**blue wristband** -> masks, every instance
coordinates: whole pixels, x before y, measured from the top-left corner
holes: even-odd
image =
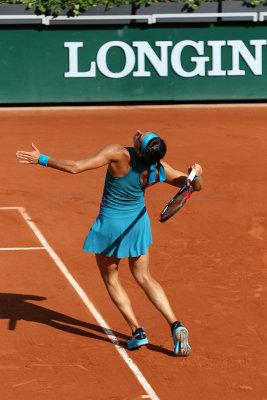
[[[38,162],[39,164],[45,166],[45,167],[49,166],[47,164],[50,157],[42,154],[43,155],[40,155]]]
[[[198,176],[195,176],[193,180],[199,179],[198,178]]]

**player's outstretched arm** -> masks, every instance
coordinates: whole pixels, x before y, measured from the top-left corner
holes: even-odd
[[[171,167],[170,165],[163,161],[161,161],[164,167],[166,175],[166,180],[165,182],[171,185],[181,188],[185,183],[188,175],[192,171],[190,170],[195,169],[196,173],[196,176],[198,176],[198,179],[194,180],[192,183],[193,188],[197,191],[201,190],[203,185],[202,172],[202,168],[199,164],[195,164],[191,166],[188,170],[188,174],[177,170]]]
[[[33,151],[18,151],[17,150],[16,155],[20,160],[19,162],[25,164],[34,164],[38,165],[41,154],[41,153],[37,147],[32,142],[32,147]],[[67,172],[71,172],[71,171],[75,164],[75,161],[54,159],[50,157],[46,162],[46,166],[49,167],[47,166],[54,168]]]
[[[121,156],[123,147],[120,145],[115,144],[111,144],[106,146],[100,150],[96,153],[84,159],[76,161],[72,160],[66,160],[49,157],[46,163],[46,166],[66,172],[75,174],[80,173],[87,170],[94,169],[101,167],[112,162],[119,161]],[[33,151],[29,152],[25,151],[17,151],[16,156],[20,159],[20,163],[31,164],[39,164],[41,153],[36,146],[32,142]]]

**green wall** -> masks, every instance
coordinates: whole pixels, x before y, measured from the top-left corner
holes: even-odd
[[[90,102],[135,101],[186,101],[248,99],[267,99],[267,29],[265,25],[230,26],[214,25],[189,25],[185,27],[150,27],[146,25],[139,27],[126,26],[120,29],[111,28],[69,29],[44,28],[36,29],[0,29],[0,103]],[[82,73],[92,76],[73,77]],[[106,46],[111,46],[107,51]]]

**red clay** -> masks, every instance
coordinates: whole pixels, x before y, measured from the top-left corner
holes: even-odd
[[[202,192],[194,194],[184,209],[164,225],[158,222],[158,217],[167,200],[175,193],[175,188],[162,184],[147,190],[147,207],[150,215],[154,244],[150,247],[152,273],[163,285],[178,317],[189,329],[192,352],[189,358],[184,359],[172,357],[172,342],[168,326],[132,280],[125,259],[120,263],[121,279],[131,297],[138,319],[147,329],[150,346],[129,354],[161,400],[177,399],[188,400],[267,400],[267,311],[266,300],[267,249],[266,185],[267,105],[232,107],[133,107],[72,110],[0,110],[2,135],[0,207],[24,206],[33,220],[120,340],[125,344],[130,332],[124,321],[109,299],[96,267],[94,257],[82,251],[83,241],[97,214],[105,176],[105,168],[73,176],[39,166],[20,165],[15,156],[16,150],[28,150],[32,141],[46,154],[68,159],[84,158],[112,141],[128,146],[136,129],[154,130],[167,140],[168,149],[166,161],[184,172],[194,161],[203,165],[205,186]],[[74,400],[138,400],[146,393],[75,292],[44,250],[27,251],[0,251],[1,268],[0,319],[1,338],[0,353],[0,369],[1,399]],[[28,247],[41,245],[17,211],[0,210],[0,247]]]

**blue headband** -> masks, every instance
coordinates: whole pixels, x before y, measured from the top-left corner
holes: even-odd
[[[143,157],[145,158],[145,150],[149,142],[154,138],[159,137],[157,134],[153,133],[148,133],[150,134],[146,135],[141,144],[141,152]],[[148,184],[155,183],[156,179],[156,164],[153,164],[150,166],[150,170]],[[160,162],[159,173],[159,181],[162,182],[166,180],[166,176],[164,168],[162,164]]]

